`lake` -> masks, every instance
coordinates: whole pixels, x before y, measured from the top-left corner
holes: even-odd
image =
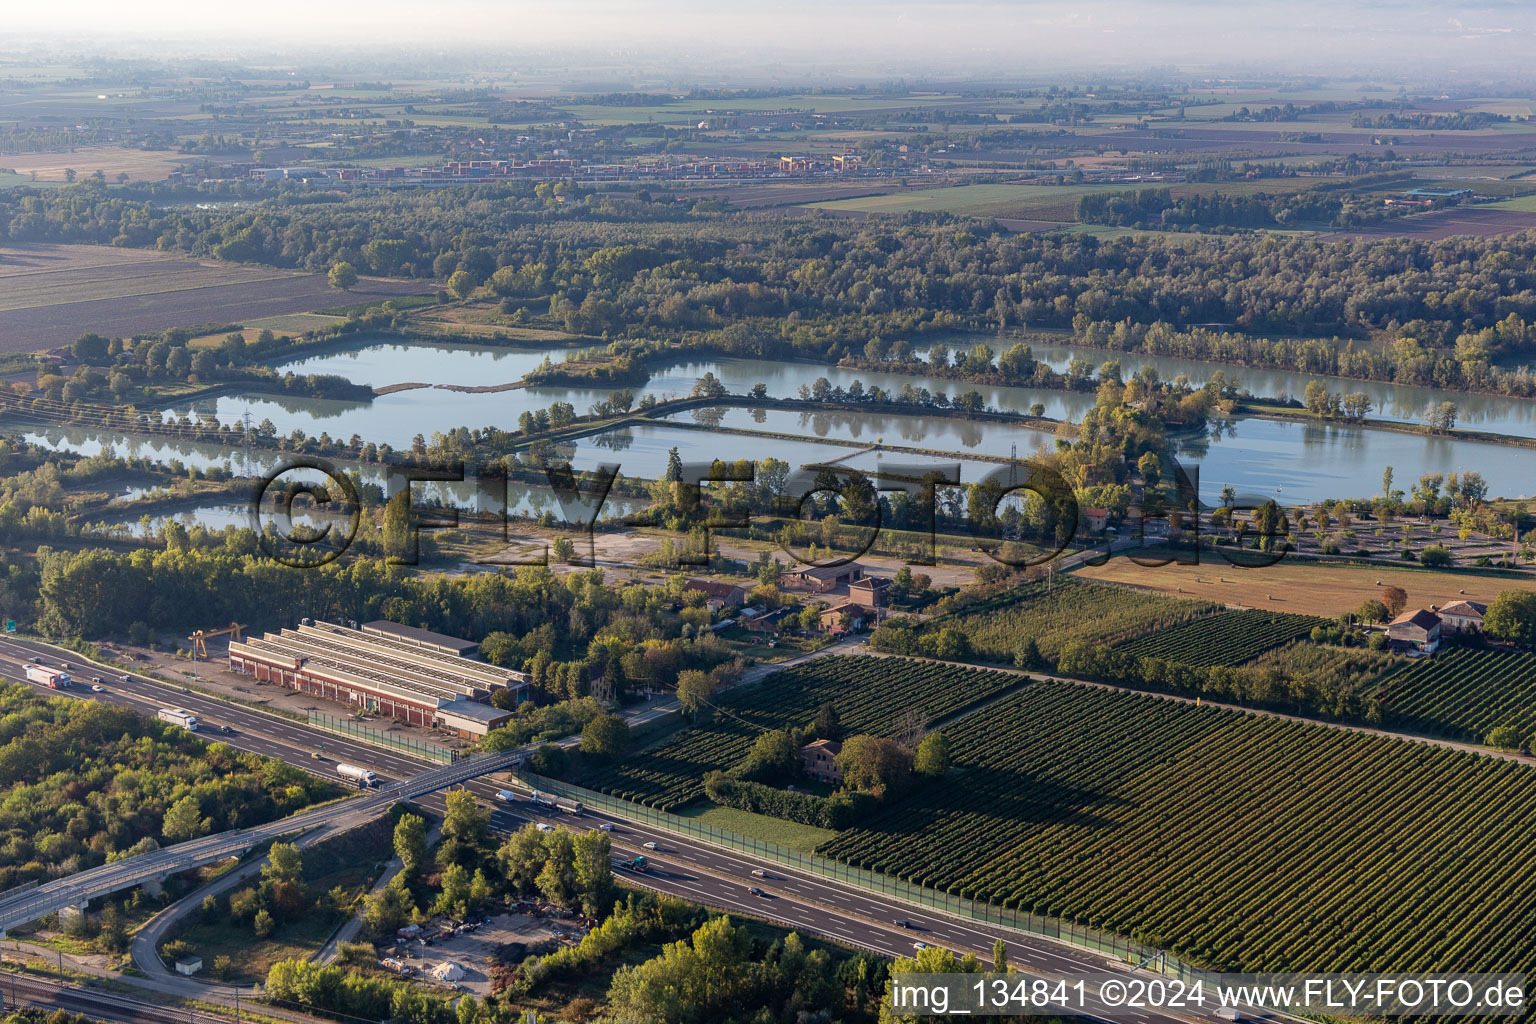
[[[1224,484],[1291,503],[1377,493],[1383,467],[1394,466],[1398,486],[1407,489],[1423,473],[1477,470],[1489,479],[1492,494],[1520,498],[1536,491],[1536,450],[1372,428],[1239,417],[1210,436],[1179,441],[1180,458],[1202,465],[1202,498],[1212,502]],[[795,466],[845,457],[851,450],[819,441],[876,442],[1006,457],[1016,446],[1021,457],[1054,439],[1051,433],[1015,424],[982,423],[929,415],[863,412],[813,413],[722,408],[681,413],[676,419],[802,436],[794,441],[683,429],[662,421],[591,437],[562,450],[578,469],[616,462],[628,476],[659,477],[674,446],[685,461],[775,457]],[[515,428],[518,413],[566,400],[583,412],[610,389],[539,388],[471,395],[429,388],[384,395],[370,403],[235,394],[172,409],[172,415],[207,411],[230,423],[247,410],[257,422],[270,417],[279,431],[363,438],[405,449],[417,433],[427,436],[458,426]],[[419,380],[489,382],[516,376],[516,365],[538,365],[546,352],[379,341],[303,361],[306,372],[372,373]],[[969,383],[794,363],[714,358],[683,360],[659,370],[637,395],[683,397],[706,371],[737,393],[763,382],[771,396],[791,396],[820,376],[843,388],[857,380],[894,391],[906,383],[951,395],[974,389]],[[50,447],[95,454],[105,446],[165,463],[240,468],[240,452],[152,437],[135,438],[75,428],[47,427],[28,437]],[[1465,425],[1536,436],[1536,402],[1454,394]],[[1092,395],[1025,388],[973,386],[991,406],[1021,411],[1038,401],[1051,417],[1078,420],[1092,405]],[[1346,382],[1406,408],[1448,393]],[[1240,379],[1255,390],[1280,390],[1309,379],[1305,375],[1235,370]],[[1065,346],[1036,346],[1037,357],[1062,366],[1075,354],[1099,363],[1115,354]],[[1151,359],[1162,374],[1186,373],[1201,383],[1213,364]],[[889,459],[911,464],[916,457],[881,451],[842,463],[871,471]],[[993,467],[970,462],[964,478],[973,480]],[[256,471],[276,464],[276,455],[252,458]],[[547,349],[552,358],[563,358],[569,347]],[[450,496],[456,503],[470,500],[469,492]],[[1140,358],[1121,355],[1127,369]]]

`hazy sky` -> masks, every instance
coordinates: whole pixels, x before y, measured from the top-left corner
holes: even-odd
[[[750,3],[739,0],[556,0],[452,0],[261,0],[255,3],[189,3],[184,0],[74,0],[63,6],[0,0],[6,12],[0,33],[110,34],[127,47],[151,37],[227,50],[279,40],[348,49],[360,45],[505,47],[511,50],[550,48],[677,50],[701,57],[716,53],[733,62],[799,55],[862,61],[951,62],[967,53],[987,68],[1083,64],[1149,66],[1172,61],[1225,67],[1247,60],[1397,64],[1410,75],[1422,61],[1473,72],[1526,64],[1536,45],[1536,4],[1528,0],[1496,0],[1474,5],[1406,0],[1139,0],[938,0],[884,3],[867,0],[786,0]]]

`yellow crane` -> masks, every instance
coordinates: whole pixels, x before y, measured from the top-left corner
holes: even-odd
[[[207,631],[200,629],[196,631],[188,638],[192,644],[194,660],[199,655],[207,658],[206,639],[225,635],[231,635],[235,641],[242,641],[245,625],[233,622],[229,626],[221,629]]]

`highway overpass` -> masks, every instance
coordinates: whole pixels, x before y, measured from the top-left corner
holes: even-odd
[[[513,766],[523,754],[519,751],[509,751],[480,757],[468,758],[440,767],[429,769],[354,797],[293,815],[261,826],[218,833],[102,865],[39,886],[0,893],[0,939],[7,930],[70,907],[83,908],[89,900],[242,854],[275,838],[344,822],[351,825],[383,813],[397,801],[406,801]]]

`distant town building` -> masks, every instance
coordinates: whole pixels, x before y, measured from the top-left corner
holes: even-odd
[[[803,773],[818,782],[836,785],[842,783],[842,771],[835,760],[842,749],[842,744],[836,741],[825,739],[819,739],[802,747],[800,753]]]
[[[1083,511],[1084,520],[1090,531],[1094,533],[1101,533],[1106,529],[1110,513],[1107,509],[1099,508],[1088,508]]]
[[[1390,622],[1387,629],[1389,643],[1399,649],[1416,650],[1432,654],[1438,647],[1441,638],[1442,624],[1439,616],[1427,609],[1420,609],[1410,612],[1405,612]]]

